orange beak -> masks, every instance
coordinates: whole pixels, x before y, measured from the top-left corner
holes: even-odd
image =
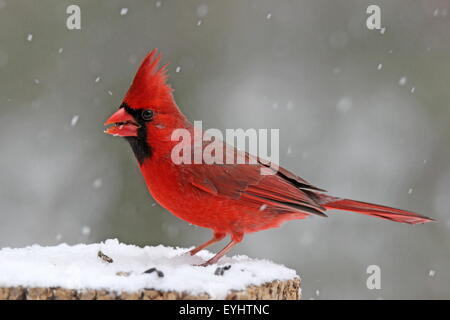
[[[113,125],[109,127],[103,132],[116,136],[127,137],[138,137],[138,130],[140,126],[128,112],[123,108],[121,108],[113,114],[103,125]]]

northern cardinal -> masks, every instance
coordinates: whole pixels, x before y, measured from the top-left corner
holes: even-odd
[[[145,57],[119,109],[104,123],[111,126],[106,129],[106,133],[123,137],[130,143],[149,191],[156,201],[176,216],[192,224],[211,229],[213,233],[213,238],[190,251],[192,255],[230,235],[232,240],[212,258],[202,265],[214,264],[234,246],[243,240],[244,234],[276,227],[288,220],[301,219],[314,215],[325,217],[327,209],[336,209],[356,212],[393,221],[411,224],[426,223],[434,220],[415,213],[385,206],[325,195],[324,190],[318,188],[294,174],[282,168],[272,175],[262,175],[260,169],[267,165],[260,162],[253,164],[175,164],[171,158],[172,150],[180,141],[172,141],[171,137],[174,130],[183,128],[191,132],[193,138],[195,128],[182,113],[174,100],[171,87],[167,83],[167,65],[159,67],[161,57],[155,49]],[[232,153],[242,152],[231,148]],[[248,159],[254,156],[245,154]]]

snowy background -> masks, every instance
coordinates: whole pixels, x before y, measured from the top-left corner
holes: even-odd
[[[328,219],[315,218],[287,223],[281,228],[250,235],[232,252],[275,261],[295,269],[301,274],[304,298],[326,299],[333,298],[450,298],[450,0],[394,1],[331,0],[327,1],[212,0],[114,1],[0,0],[0,247],[20,247],[36,243],[43,245],[90,243],[116,237],[122,242],[143,245],[193,246],[210,237],[209,231],[189,225],[166,212],[149,197],[128,143],[103,134],[102,122],[119,106],[140,61],[151,48],[159,47],[170,66],[170,77],[178,104],[191,120],[203,120],[205,128],[281,128],[281,165],[333,194],[413,210],[437,219],[438,223],[414,227],[343,212],[331,213]],[[368,4],[380,4],[383,32],[368,30],[365,25]],[[81,5],[81,31],[69,31],[66,27],[66,7],[71,4]],[[368,290],[366,268],[373,264],[381,266],[381,290]]]

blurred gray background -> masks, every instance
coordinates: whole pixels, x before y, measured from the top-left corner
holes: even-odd
[[[412,298],[450,298],[450,1],[413,1],[310,0],[300,1],[239,0],[63,1],[0,0],[0,246],[53,245],[59,243],[97,242],[110,238],[133,244],[190,247],[206,240],[211,232],[179,220],[158,206],[148,194],[130,148],[124,140],[103,134],[103,122],[119,105],[142,58],[153,48],[159,48],[170,65],[170,79],[178,104],[191,120],[203,120],[205,128],[281,128],[281,165],[335,195],[384,204],[416,211],[435,218],[438,222],[415,227],[345,212],[332,212],[328,219],[315,218],[287,223],[280,228],[249,235],[232,253],[270,259],[296,269],[302,277],[304,298],[324,299],[339,298],[397,299]],[[366,9],[369,4],[380,4],[383,32],[366,29]],[[66,29],[66,7],[77,3],[81,8],[81,31]],[[368,290],[366,268],[371,264],[380,265],[382,290]],[[224,242],[211,248],[218,250]]]

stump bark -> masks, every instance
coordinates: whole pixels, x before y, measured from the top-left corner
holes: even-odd
[[[60,288],[28,288],[27,287],[10,287],[0,288],[0,300],[208,300],[212,298],[207,294],[193,295],[185,292],[167,291],[161,291],[150,289],[146,289],[131,293],[127,292],[115,292],[104,290],[76,290]],[[300,283],[300,278],[295,278],[291,280],[283,281],[276,280],[259,286],[248,286],[245,290],[237,291],[232,291],[227,294],[225,300],[299,300],[301,297]]]

